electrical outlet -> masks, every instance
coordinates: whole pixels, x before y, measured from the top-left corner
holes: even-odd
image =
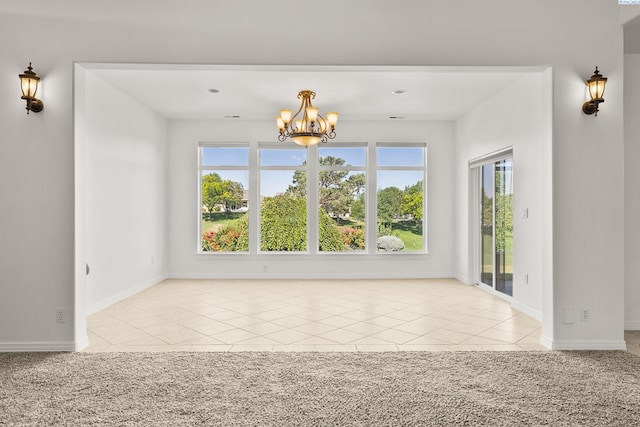
[[[66,321],[65,313],[64,309],[56,309],[56,322],[59,323],[65,323]]]
[[[590,309],[588,308],[581,308],[580,311],[580,320],[584,322],[586,322],[590,321]]]

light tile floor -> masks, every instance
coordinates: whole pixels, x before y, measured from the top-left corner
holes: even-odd
[[[540,323],[510,307],[509,303],[479,289],[451,279],[422,280],[167,280],[88,317],[90,347],[85,351],[94,352],[125,351],[309,351],[496,350],[545,350],[540,344]],[[636,349],[640,350],[640,331],[633,337]]]
[[[627,345],[627,351],[636,355],[640,356],[640,331],[625,331],[624,337]]]

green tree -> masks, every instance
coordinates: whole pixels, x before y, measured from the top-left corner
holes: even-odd
[[[306,171],[300,170],[295,170],[293,176],[292,183],[286,191],[286,193],[295,197],[306,198],[307,194],[307,176]]]
[[[345,170],[321,170],[318,175],[319,197],[319,206],[326,212],[335,215],[343,215],[349,212],[351,206],[354,200],[359,194],[363,192],[365,184],[365,178],[364,174],[349,175],[349,172]],[[293,183],[287,188],[287,193],[299,197],[306,197],[307,185],[307,180],[306,171],[299,170],[294,172],[293,177]],[[320,166],[345,166],[346,160],[331,156],[320,157],[319,162]]]
[[[495,171],[494,174],[494,197],[490,197],[486,193],[485,189],[482,187],[481,202],[481,225],[483,233],[489,237],[493,235],[494,220],[495,222],[495,248],[498,253],[512,253],[513,249],[513,194],[507,191],[503,182],[507,177],[504,172]],[[494,204],[494,198],[495,196],[495,207]]]
[[[348,249],[340,233],[340,230],[336,227],[335,222],[328,214],[321,209],[319,209],[319,251],[334,252],[344,251]]]
[[[413,194],[418,193],[423,191],[423,181],[421,180],[415,184],[408,186],[405,187],[404,192],[407,194]]]
[[[348,177],[345,183],[346,189],[351,195],[350,202],[352,208],[355,201],[362,198],[364,205],[364,193],[366,182],[365,175],[363,172],[358,174],[353,174]],[[364,211],[363,213],[362,219],[364,219]]]
[[[352,202],[351,209],[351,217],[355,219],[361,220],[365,220],[365,196],[363,192]]]
[[[306,199],[286,193],[270,197],[264,198],[261,208],[260,241],[260,246],[262,251],[306,251]]]
[[[403,212],[411,215],[415,221],[421,221],[423,216],[423,193],[421,192],[419,193],[407,194],[403,194],[402,205],[402,210]]]
[[[321,170],[318,175],[319,195],[319,207],[329,214],[340,215],[347,213],[350,205],[353,199],[346,184],[346,179],[348,175],[348,171],[342,170]],[[346,160],[331,156],[319,158],[319,162],[321,166],[343,166]]]
[[[402,202],[402,210],[403,212],[411,215],[415,221],[421,221],[423,217],[423,181],[420,181],[413,185],[405,187]]]
[[[396,187],[386,187],[388,188],[379,189],[377,197],[378,207],[377,206],[378,214],[378,220],[388,223],[402,214],[402,201],[403,191]]]
[[[484,188],[483,187],[481,197],[481,206],[482,210],[481,215],[481,223],[482,227],[487,228],[493,226],[493,198],[488,196]]]
[[[286,193],[277,196],[264,198],[261,208],[261,236],[260,245],[262,251],[306,251],[307,247],[306,220],[306,199]],[[345,244],[332,218],[324,210],[319,209],[319,221],[320,225],[319,236],[319,251],[343,251],[348,249]]]
[[[513,194],[499,194],[496,198],[496,226],[495,230],[496,250],[500,253],[512,253],[513,249]]]
[[[243,187],[241,183],[229,180],[222,180],[218,173],[210,173],[202,177],[202,187],[201,191],[202,203],[210,214],[215,210],[216,206],[221,205],[226,209],[231,205],[236,205],[242,203]]]

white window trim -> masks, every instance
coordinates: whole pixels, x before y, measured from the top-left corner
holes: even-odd
[[[494,163],[498,161],[513,157],[513,147],[509,146],[491,153],[469,160],[469,168],[471,169],[478,168],[485,165],[490,163]]]
[[[373,212],[377,214],[377,172],[383,170],[391,170],[422,171],[423,179],[423,216],[422,223],[423,227],[422,244],[423,250],[418,252],[403,252],[405,251],[387,253],[377,251],[377,247],[372,249],[372,253],[377,253],[386,256],[406,256],[410,254],[429,254],[428,245],[428,212],[429,206],[427,203],[428,195],[428,146],[426,142],[399,143],[379,142],[375,144],[372,157],[374,161],[371,164],[373,168],[373,174],[374,190],[370,196]],[[377,148],[423,148],[423,166],[377,166]],[[373,242],[377,241],[377,218],[373,233]]]
[[[250,207],[252,202],[251,191],[251,168],[252,164],[251,159],[251,153],[252,151],[250,142],[211,142],[203,141],[198,143],[197,152],[197,181],[198,185],[196,189],[197,193],[197,223],[196,254],[208,255],[211,253],[202,251],[202,194],[201,192],[203,171],[228,170],[247,170],[249,181],[249,205]],[[224,165],[220,166],[210,165],[202,166],[202,148],[247,148],[249,157],[247,165]],[[251,252],[251,246],[248,252],[222,252],[219,254],[245,255]],[[251,208],[249,207],[250,218],[249,226],[251,227]],[[249,240],[251,245],[251,231],[250,233]]]
[[[295,257],[299,256],[322,259],[348,256],[374,258],[393,256],[400,256],[404,258],[422,258],[429,255],[428,246],[428,153],[428,146],[426,142],[377,142],[373,143],[361,142],[332,142],[331,147],[342,148],[365,147],[366,166],[318,166],[319,145],[307,148],[307,164],[298,166],[261,166],[259,158],[261,149],[306,149],[298,146],[271,142],[216,142],[204,141],[198,143],[197,156],[198,187],[197,192],[198,213],[197,230],[197,254],[206,257],[240,257],[244,256],[259,257]],[[249,252],[203,252],[201,242],[202,235],[201,224],[201,186],[202,172],[208,170],[248,170],[249,180]],[[260,176],[262,170],[307,170],[307,252],[280,252],[260,251],[260,209],[259,205],[260,191]],[[350,252],[320,252],[318,248],[318,216],[317,209],[311,209],[310,206],[317,206],[319,201],[318,174],[322,170],[346,170],[352,172],[362,171],[366,173],[365,196],[365,250]],[[414,252],[378,252],[376,245],[377,235],[377,171],[392,170],[422,171],[423,179],[423,233],[422,238],[423,250]],[[399,148],[408,147],[423,147],[423,166],[377,166],[377,151],[379,147]],[[233,148],[240,147],[249,148],[249,165],[202,166],[201,149],[207,147]],[[313,187],[317,191],[308,191]],[[250,206],[259,206],[255,210]]]
[[[257,213],[256,223],[253,227],[250,223],[250,228],[256,229],[256,237],[253,243],[250,239],[250,249],[254,249],[256,254],[263,255],[305,255],[314,254],[311,250],[314,238],[311,225],[313,220],[312,209],[309,209],[311,195],[309,189],[311,187],[309,167],[311,163],[312,151],[307,149],[306,161],[306,165],[271,166],[264,166],[260,165],[260,154],[261,150],[297,150],[302,151],[306,149],[296,145],[287,145],[271,143],[259,143],[256,150],[257,164],[257,181],[258,185],[256,190],[257,194],[257,208],[253,210]],[[260,218],[261,205],[259,201],[260,197],[261,181],[262,171],[306,171],[307,175],[307,216],[306,220],[307,250],[303,251],[290,252],[284,251],[262,251],[260,248],[260,239],[261,235],[260,230],[261,225]],[[316,232],[315,239],[317,245],[318,238]],[[317,223],[317,212],[315,220]]]

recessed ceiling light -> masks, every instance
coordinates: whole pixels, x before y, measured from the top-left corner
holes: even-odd
[[[394,90],[392,93],[396,95],[403,95],[407,93],[409,91],[402,89],[398,89],[400,90]]]
[[[398,120],[406,118],[403,116],[389,116],[389,119]]]
[[[225,115],[224,117],[227,119],[236,119],[240,118],[240,115]]]
[[[216,89],[209,89],[208,91],[211,93],[220,93],[220,90]]]

